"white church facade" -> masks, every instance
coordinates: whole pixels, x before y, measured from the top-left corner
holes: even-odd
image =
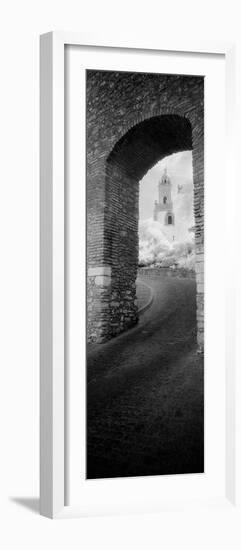
[[[167,173],[166,168],[164,172],[158,183],[158,202],[156,199],[154,206],[154,211],[153,216],[154,220],[159,222],[162,226],[163,231],[168,240],[172,242],[176,240],[176,236],[175,214],[173,210],[172,191],[172,186],[170,178]]]
[[[193,206],[193,196],[192,185],[173,185],[166,169],[165,169],[158,183],[158,200],[156,200],[154,204],[153,219],[160,223],[163,232],[170,243],[174,243],[175,241],[184,242],[192,240],[194,236],[193,229],[194,225]]]

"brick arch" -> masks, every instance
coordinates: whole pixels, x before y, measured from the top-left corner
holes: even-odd
[[[149,170],[160,160],[170,154],[192,149],[192,127],[188,118],[175,114],[165,114],[157,116],[153,116],[145,119],[131,127],[118,141],[113,148],[107,159],[107,164],[114,163],[118,164],[123,167],[127,173],[140,181]]]
[[[87,78],[87,193],[88,235],[87,249],[88,255],[88,337],[90,341],[102,341],[115,335],[137,322],[137,309],[135,293],[135,285],[138,257],[138,204],[139,182],[148,170],[164,157],[172,153],[192,149],[193,155],[195,236],[197,257],[197,269],[200,274],[197,293],[198,338],[201,346],[203,338],[203,285],[202,281],[203,259],[203,78],[166,75],[154,75],[135,73],[123,73],[104,71],[88,71]]]
[[[128,119],[123,121],[120,128],[118,130],[118,137],[117,141],[121,141],[124,137],[130,131],[141,123],[142,123],[156,117],[164,116],[168,117],[169,116],[180,117],[186,120],[193,128],[196,124],[195,113],[187,113],[187,109],[184,107],[178,106],[174,108],[170,106],[155,104],[154,102],[150,108],[149,105],[147,110],[144,105],[140,105],[140,112],[136,113],[130,113]],[[111,151],[115,146],[113,144]]]
[[[136,301],[136,288],[135,284],[137,273],[139,248],[138,235],[139,205],[139,183],[146,173],[159,161],[171,154],[192,149],[192,128],[189,120],[179,115],[168,114],[168,115],[155,116],[140,122],[133,127],[115,144],[106,161],[106,206],[104,222],[105,230],[104,251],[105,257],[111,269],[111,280],[109,318],[109,335],[113,336],[135,324],[138,319]]]

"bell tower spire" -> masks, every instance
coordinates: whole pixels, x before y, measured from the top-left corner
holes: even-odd
[[[158,183],[158,193],[160,210],[165,210],[172,209],[173,207],[171,194],[171,190],[172,186],[170,178],[167,173],[167,169],[165,168],[161,178]]]
[[[155,221],[159,221],[164,227],[163,228],[169,239],[172,241],[175,239],[174,232],[175,219],[174,217],[172,197],[172,186],[170,177],[168,176],[167,169],[165,168],[162,175],[160,180],[158,182],[158,201],[155,201],[154,207],[154,211],[153,216]]]

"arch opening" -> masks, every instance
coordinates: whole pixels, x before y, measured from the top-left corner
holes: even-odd
[[[139,205],[139,266],[141,270],[139,274],[141,278],[148,275],[150,269],[158,268],[159,272],[158,276],[161,276],[162,268],[168,268],[180,274],[180,269],[185,270],[185,275],[194,278],[195,260],[194,232],[190,230],[194,227],[193,173],[192,164],[192,151],[186,151],[167,156],[154,166],[140,182]],[[168,187],[168,203],[164,204],[163,200],[166,190],[166,183]],[[166,172],[168,176],[168,183],[165,177]]]
[[[163,158],[171,154],[192,149],[192,127],[188,118],[178,115],[171,114],[151,117],[137,124],[126,133],[114,146],[107,160],[107,164],[114,163],[125,171],[130,176],[140,181],[148,171],[159,161]]]
[[[178,115],[163,115],[150,118],[138,124],[129,130],[115,145],[107,159],[106,165],[105,230],[104,248],[106,261],[111,267],[111,283],[109,301],[109,321],[108,334],[110,338],[136,324],[138,320],[138,311],[136,291],[136,281],[138,268],[139,248],[138,226],[139,222],[139,183],[149,170],[159,161],[172,154],[192,149],[192,128],[189,120]],[[174,215],[169,212],[166,217],[166,225],[174,225]]]

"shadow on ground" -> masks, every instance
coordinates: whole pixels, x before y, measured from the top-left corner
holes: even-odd
[[[39,514],[40,503],[39,498],[29,497],[11,497],[10,500],[15,503],[28,509],[35,513]]]

